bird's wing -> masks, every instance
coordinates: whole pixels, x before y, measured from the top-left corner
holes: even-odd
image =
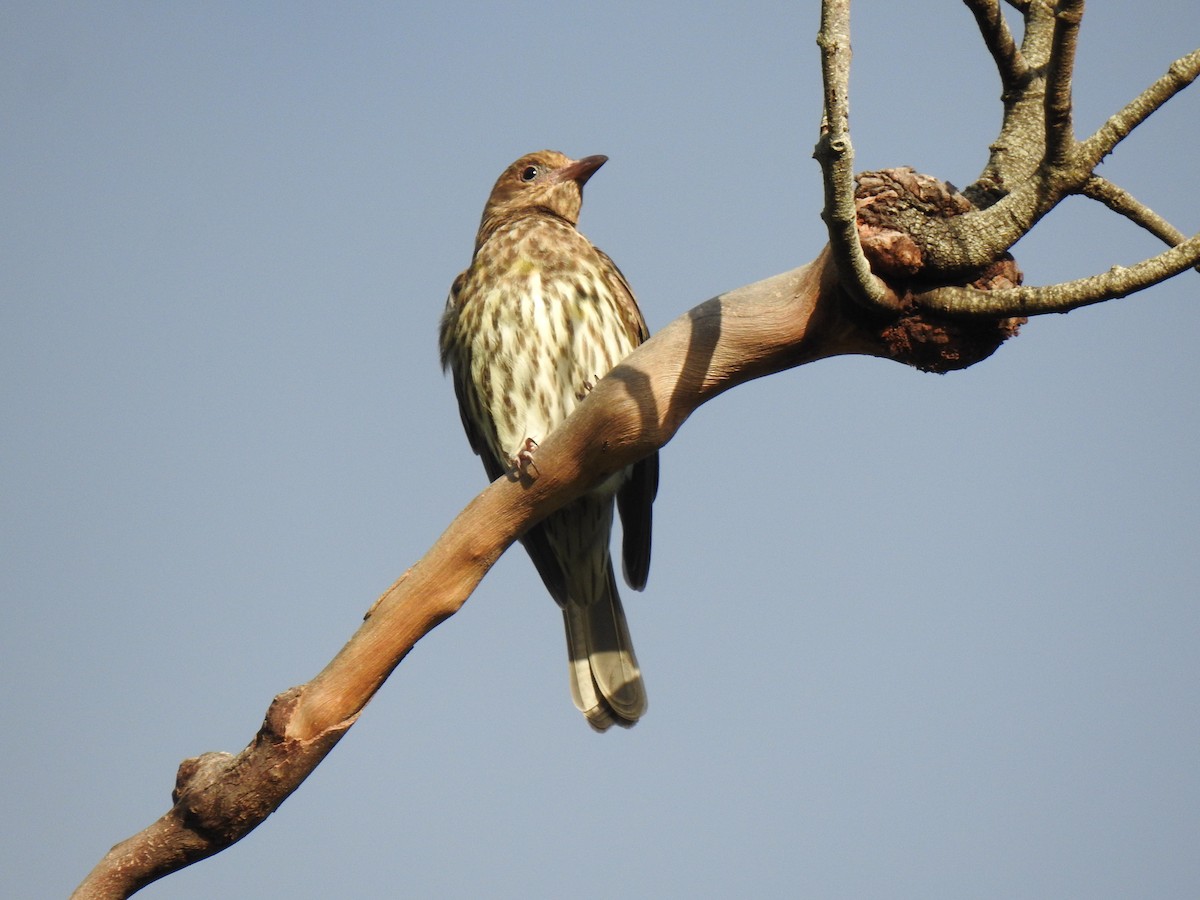
[[[629,476],[618,491],[617,504],[622,526],[622,555],[623,573],[628,584],[636,590],[642,590],[647,582],[651,553],[652,521],[652,507],[658,489],[659,473],[659,458],[657,452],[633,465]]]
[[[468,273],[464,270],[454,279],[440,325],[439,344],[442,368],[450,370],[462,424],[472,450],[480,457],[491,482],[507,472],[507,466],[495,457],[480,426],[470,415],[470,402],[467,395],[469,379],[472,364],[469,343],[454,340],[458,316],[460,312],[460,294]]]
[[[565,606],[568,595],[566,577],[561,565],[552,551],[543,526],[540,522],[527,531],[519,540],[533,562],[547,590],[559,606]]]
[[[646,323],[627,280],[619,268],[607,254],[598,248],[594,248],[601,259],[609,267],[609,271],[615,276],[613,287],[615,295],[618,299],[624,323],[630,335],[634,337],[635,344],[639,345],[649,338],[649,332]]]
[[[648,576],[651,552],[652,522],[652,508],[659,484],[659,460],[656,452],[632,466],[628,477],[617,493],[617,503],[622,525],[622,560],[625,579],[636,590],[644,589]],[[648,327],[626,278],[609,256],[596,247],[596,251],[614,276],[612,285],[627,330],[638,346],[649,338]]]

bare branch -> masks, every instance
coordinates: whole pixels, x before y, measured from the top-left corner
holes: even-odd
[[[1145,229],[1168,245],[1173,247],[1185,242],[1187,236],[1119,186],[1099,176],[1093,176],[1083,186],[1080,192],[1082,195],[1101,202],[1110,209]]]
[[[306,741],[285,739],[281,729],[290,715],[300,689],[293,689],[276,697],[256,738],[240,754],[210,753],[183,761],[177,773],[173,808],[146,829],[113,847],[73,893],[72,900],[105,900],[128,897],[148,884],[230,846],[254,829],[290,795],[333,747],[354,721],[353,717]]]
[[[1072,81],[1079,26],[1083,14],[1084,0],[1060,0],[1055,16],[1045,95],[1045,165],[1057,169],[1067,164],[1075,143],[1072,120]]]
[[[974,183],[966,187],[963,192],[980,209],[987,208],[1026,182],[1043,162],[1045,145],[1045,85],[1055,26],[1053,5],[1043,2],[1016,5],[1023,15],[1024,28],[1019,51],[1027,76],[1002,95],[1004,111],[999,135],[989,144],[989,161]]]
[[[985,43],[996,64],[1003,88],[1003,95],[1006,99],[1013,96],[1018,87],[1028,79],[1030,70],[1024,58],[1017,48],[997,0],[964,0],[976,20]]]
[[[1110,118],[1094,134],[1079,145],[1080,156],[1093,168],[1139,125],[1181,90],[1191,84],[1200,74],[1200,48],[1172,63],[1167,72],[1120,111]]]
[[[596,483],[666,444],[695,408],[739,383],[830,355],[874,352],[874,345],[837,313],[843,302],[831,254],[826,250],[811,264],[713,298],[673,321],[603,379],[565,422],[537,447],[537,478],[520,482],[499,478],[464,509],[425,556],[377,601],[356,633],[318,676],[276,697],[256,738],[240,754],[211,753],[183,762],[178,771],[173,807],[154,824],[111,849],[75,892],[75,900],[126,897],[159,878],[224,849],[257,827],[298,787],[352,725],[370,698],[420,638],[460,609],[493,563],[525,530]]]
[[[915,211],[896,216],[895,227],[911,236],[921,250],[926,265],[936,271],[952,273],[988,265],[1006,251],[1067,195],[1083,192],[1100,160],[1122,137],[1200,75],[1200,49],[1174,62],[1168,72],[1086,141],[1077,143],[1070,136],[1070,56],[1073,52],[1078,23],[1072,17],[1082,3],[1069,5],[1067,20],[1049,19],[1046,4],[1031,5],[1023,51],[1032,66],[1037,61],[1028,54],[1042,48],[1033,32],[1053,38],[1044,50],[1058,61],[1046,67],[1054,69],[1055,88],[1047,91],[1045,101],[1034,106],[1029,98],[1038,94],[1036,79],[1018,91],[1019,97],[1006,104],[1005,123],[980,180],[963,192],[980,209],[951,219],[927,219]],[[1057,142],[1057,149],[1042,146],[1044,139]],[[1033,164],[1034,152],[1041,150],[1040,159]]]
[[[1024,32],[1021,44],[1021,53],[1032,70],[1041,70],[1048,66],[1053,39],[1055,6],[1052,0],[1037,0],[1037,2],[1028,2],[1019,7],[1024,19]]]
[[[849,112],[848,89],[851,52],[849,30],[849,0],[824,0],[817,42],[821,53],[824,94],[824,111],[820,136],[813,155],[821,165],[825,192],[825,207],[822,214],[845,289],[853,299],[866,306],[887,305],[888,292],[880,280],[873,275],[860,243],[854,192],[854,155],[849,133]]]
[[[1031,0],[1006,0],[1009,6],[1010,6],[1023,14],[1027,12],[1029,8]]]
[[[959,287],[939,288],[913,297],[914,302],[923,309],[950,315],[983,316],[1026,316],[1067,312],[1078,307],[1127,296],[1157,284],[1200,262],[1200,233],[1168,251],[1127,268],[1115,266],[1107,272],[1086,278],[1043,287],[1021,287],[990,291]]]

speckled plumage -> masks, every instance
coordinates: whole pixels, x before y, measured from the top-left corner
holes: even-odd
[[[542,151],[519,158],[499,177],[485,208],[471,265],[455,279],[440,327],[442,365],[451,372],[467,437],[492,480],[513,470],[522,452],[542,441],[587,395],[595,383],[648,336],[645,323],[625,279],[611,260],[576,230],[584,183],[606,159],[592,156],[577,162],[553,151]],[[658,482],[657,454],[617,474],[530,530],[522,540],[550,593],[562,607],[567,635],[573,699],[595,729],[634,724],[646,708],[646,697],[616,586],[609,548],[615,498],[623,523],[623,561],[627,580],[637,589],[644,587],[650,559],[651,508]]]

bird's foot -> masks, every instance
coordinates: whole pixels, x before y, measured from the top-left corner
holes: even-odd
[[[512,462],[515,474],[519,477],[536,477],[536,464],[533,458],[533,452],[538,446],[537,442],[531,437],[527,437]]]
[[[582,384],[582,390],[576,393],[576,397],[577,401],[581,401],[594,389],[594,382],[585,379]]]

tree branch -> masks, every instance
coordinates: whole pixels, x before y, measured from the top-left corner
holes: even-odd
[[[890,293],[879,279],[874,276],[862,249],[858,232],[854,184],[854,154],[849,132],[848,86],[851,56],[849,25],[849,0],[827,0],[822,5],[821,26],[816,39],[821,52],[824,110],[819,139],[813,154],[820,164],[824,183],[825,205],[822,214],[845,289],[854,300],[867,307],[896,307],[888,301]]]
[[[1056,170],[1067,164],[1075,144],[1072,121],[1072,81],[1079,26],[1083,14],[1084,0],[1060,0],[1055,16],[1049,64],[1047,73],[1044,116],[1046,129],[1044,165]]]
[[[1014,95],[1029,78],[1029,67],[1017,47],[999,6],[998,0],[963,0],[975,18],[984,41],[995,62],[1002,85],[1002,97],[1006,100]]]
[[[1180,91],[1190,85],[1200,74],[1200,48],[1171,63],[1167,72],[1111,118],[1091,136],[1079,144],[1079,156],[1093,168],[1139,125]]]
[[[984,209],[1005,197],[1021,185],[1028,183],[1043,161],[1045,145],[1045,85],[1054,32],[1053,8],[1048,2],[1015,5],[1023,15],[1024,31],[1018,52],[1025,67],[1026,77],[1002,94],[1004,110],[999,135],[990,143],[988,162],[974,183],[962,191],[978,208]]]
[[[1042,287],[1019,287],[990,291],[959,287],[945,287],[914,295],[912,300],[921,308],[944,314],[987,317],[1004,316],[1028,316],[1052,313],[1064,313],[1082,306],[1124,297],[1152,286],[1200,263],[1200,233],[1171,249],[1128,268],[1115,266],[1107,272],[1083,279]]]
[[[1080,193],[1084,196],[1102,203],[1110,209],[1145,229],[1168,245],[1173,247],[1185,242],[1187,236],[1119,186],[1099,176],[1093,176],[1083,186]]]
[[[825,250],[813,263],[711,299],[672,322],[602,379],[569,418],[537,448],[537,477],[523,482],[498,479],[470,503],[424,556],[377,601],[351,639],[317,677],[274,698],[258,735],[240,754],[210,753],[181,763],[171,809],[149,827],[112,848],[72,895],[77,900],[126,897],[157,879],[226,848],[253,830],[291,794],[351,727],[366,704],[417,641],[460,608],[495,561],[525,530],[605,477],[663,446],[697,407],[737,384],[826,356],[877,351],[877,345],[839,314],[843,301],[831,255]]]
[[[1024,22],[1024,32],[1021,44],[1021,51],[1031,69],[1042,69],[1047,68],[1053,41],[1055,5],[1054,0],[1032,0],[1014,8],[1020,9]]]
[[[930,218],[913,209],[898,216],[893,226],[913,237],[930,272],[953,273],[983,268],[1009,249],[1068,194],[1081,193],[1103,156],[1148,116],[1200,75],[1200,49],[1174,62],[1166,74],[1114,116],[1092,136],[1083,142],[1068,141],[1064,132],[1057,138],[1072,147],[1060,163],[1039,165],[1025,173],[1023,161],[1030,151],[1014,152],[1012,147],[1028,145],[1033,139],[1028,126],[1036,111],[1024,96],[1009,109],[998,145],[1005,148],[1003,153],[995,148],[981,179],[963,193],[982,208],[954,218]],[[1062,125],[1062,113],[1054,113],[1060,116],[1060,126],[1052,128],[1040,118],[1046,139],[1070,124]],[[1065,24],[1056,46],[1064,54],[1069,41]],[[1036,17],[1039,5],[1032,6],[1029,28],[1043,24]],[[1060,73],[1070,69],[1064,60],[1057,65]],[[1021,179],[1013,181],[1019,171]],[[1032,40],[1027,33],[1026,45]]]

